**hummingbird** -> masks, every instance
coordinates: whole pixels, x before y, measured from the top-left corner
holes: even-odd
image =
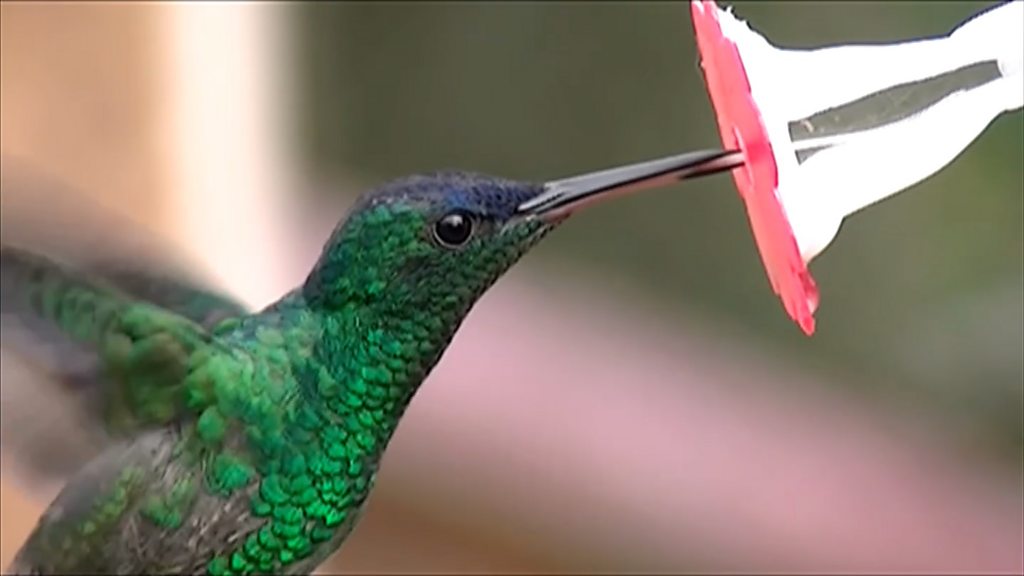
[[[37,574],[109,573],[308,574],[341,546],[361,516],[385,450],[411,400],[480,296],[534,245],[583,206],[622,194],[736,168],[744,163],[739,152],[714,150],[689,153],[544,183],[521,182],[468,172],[440,172],[397,179],[363,195],[334,229],[306,281],[261,311],[251,313],[229,298],[190,285],[136,271],[76,271],[40,255],[4,245],[0,254],[4,322],[40,341],[61,341],[61,384],[82,401],[110,439],[96,457],[74,473],[40,519],[8,571]]]

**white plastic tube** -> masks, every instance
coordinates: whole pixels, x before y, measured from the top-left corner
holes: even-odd
[[[1024,99],[1024,2],[1018,0],[993,7],[957,27],[948,36],[884,45],[850,45],[811,50],[778,49],[729,11],[720,10],[718,16],[723,35],[735,44],[769,140],[778,169],[778,193],[805,263],[821,252],[834,238],[844,217],[860,209],[903,190],[937,172],[955,158],[1002,112],[1021,109]],[[911,95],[922,101],[908,111],[904,103],[884,95],[888,91],[904,99]],[[827,136],[815,137],[817,118],[829,119]],[[793,135],[795,125],[803,134]]]

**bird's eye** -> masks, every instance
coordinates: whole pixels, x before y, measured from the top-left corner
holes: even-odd
[[[474,226],[474,221],[472,215],[463,211],[454,211],[445,215],[436,222],[434,226],[434,235],[436,240],[443,246],[450,248],[455,248],[463,245],[469,240],[472,234]]]

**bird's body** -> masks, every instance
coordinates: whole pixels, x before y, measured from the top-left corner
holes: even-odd
[[[178,332],[162,322],[163,312],[141,308],[123,313],[140,318],[123,343],[126,358],[137,353],[147,372],[169,377],[136,399],[110,399],[112,430],[144,429],[111,447],[87,466],[55,501],[21,554],[35,560],[24,567],[52,572],[129,573],[225,573],[242,572],[307,573],[334,550],[351,529],[373,481],[380,456],[415,386],[409,379],[382,381],[369,365],[322,359],[323,336],[334,333],[347,359],[362,359],[373,353],[352,330],[359,319],[324,319],[306,308],[296,293],[270,309],[249,317],[227,319],[204,335],[187,325]],[[168,424],[150,429],[143,423]],[[134,382],[145,376],[127,376]]]
[[[2,255],[5,317],[23,321],[26,331],[47,339],[59,338],[94,360],[84,372],[79,362],[64,381],[110,433],[111,444],[68,482],[17,556],[11,571],[41,573],[309,573],[341,544],[352,529],[372,487],[381,457],[409,402],[480,295],[564,216],[544,217],[548,208],[524,211],[521,206],[550,194],[550,187],[459,173],[404,178],[364,197],[332,235],[315,267],[303,284],[261,312],[248,314],[238,305],[197,289],[118,274],[78,275],[46,259],[5,246]]]

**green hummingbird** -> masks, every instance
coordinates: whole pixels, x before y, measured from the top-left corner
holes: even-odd
[[[139,273],[75,273],[47,259],[12,247],[2,247],[3,321],[39,340],[55,340],[91,361],[65,368],[62,382],[87,405],[110,438],[101,453],[73,475],[44,514],[8,570],[19,573],[205,573],[213,575],[261,573],[308,574],[340,547],[355,525],[372,488],[381,457],[408,404],[479,297],[532,246],[583,205],[615,195],[735,168],[743,162],[737,152],[704,151],[621,167],[539,185],[462,172],[410,176],[365,193],[331,235],[306,281],[263,310],[252,314],[229,299],[183,284]]]

